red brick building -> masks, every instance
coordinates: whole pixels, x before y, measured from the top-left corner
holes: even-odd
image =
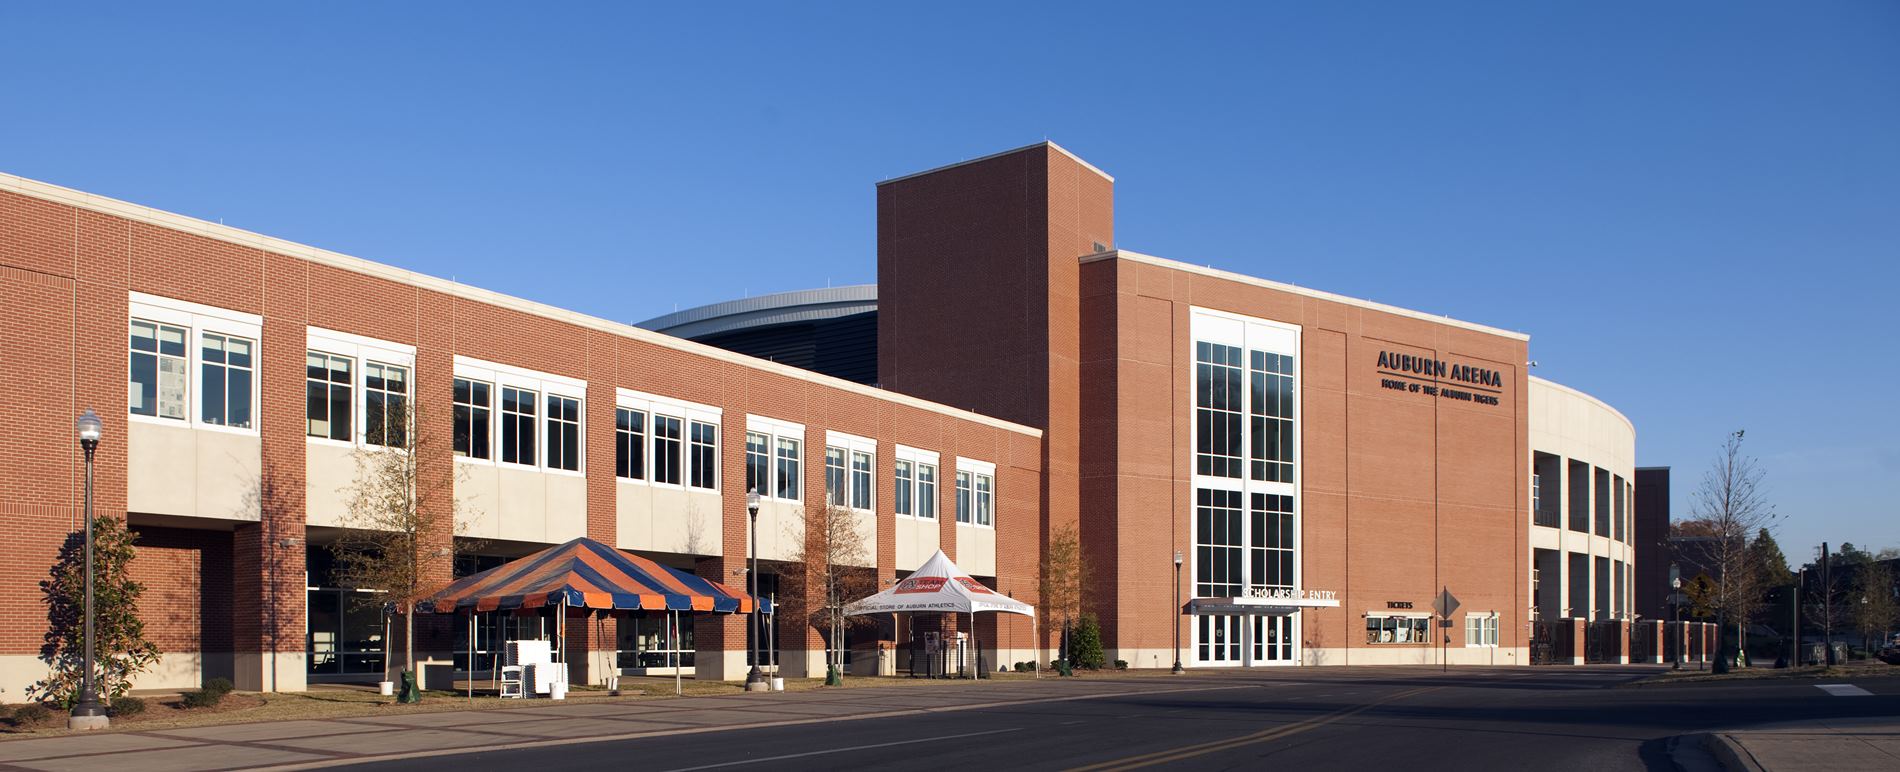
[[[62,542],[80,527],[83,464],[72,421],[88,407],[107,419],[96,468],[96,507],[127,520],[142,537],[135,573],[148,586],[141,611],[165,659],[139,686],[185,686],[223,674],[245,689],[300,689],[308,679],[377,679],[384,643],[377,611],[331,581],[327,544],[343,524],[355,453],[389,441],[393,406],[414,404],[418,433],[440,437],[421,461],[425,475],[453,478],[457,534],[484,542],[473,569],[583,535],[742,587],[748,543],[747,483],[762,489],[758,551],[768,567],[795,554],[805,513],[836,499],[860,518],[878,575],[887,580],[941,548],[971,573],[1033,604],[1041,527],[1041,430],[330,252],[15,177],[0,178],[0,357],[22,366],[0,394],[13,418],[0,447],[0,521],[9,559],[0,569],[0,700],[13,701],[45,671],[36,657],[47,622],[38,587]],[[654,622],[569,630],[595,681],[613,664],[637,667],[652,650]],[[700,616],[690,639],[700,676],[726,678],[744,672],[746,634],[740,618]],[[813,627],[793,623],[800,599],[786,597],[777,642],[787,676],[821,667],[823,643]],[[450,623],[417,642],[430,657],[467,659],[469,636]],[[1030,622],[982,620],[985,645],[1029,649]],[[483,658],[490,642],[540,620],[489,620],[473,648]],[[434,577],[451,578],[447,532],[425,558]],[[959,505],[984,514],[960,525]]]
[[[429,566],[440,580],[583,535],[736,585],[748,550],[745,489],[760,488],[759,554],[772,567],[794,558],[807,514],[831,504],[853,513],[875,550],[865,563],[887,582],[942,548],[970,573],[1031,604],[1050,535],[1075,528],[1092,571],[1086,606],[1101,619],[1110,657],[1140,668],[1185,664],[1529,663],[1538,619],[1628,620],[1634,430],[1619,413],[1586,395],[1529,376],[1527,335],[1116,249],[1112,178],[1054,144],[1043,143],[878,184],[875,388],[314,248],[18,178],[0,176],[0,358],[26,363],[0,392],[16,427],[0,443],[0,520],[12,557],[0,571],[0,695],[15,695],[44,671],[35,657],[46,622],[36,585],[78,522],[82,467],[71,421],[89,407],[108,419],[97,472],[98,506],[139,530],[146,620],[167,659],[141,686],[182,685],[230,674],[242,688],[295,689],[312,679],[364,679],[380,670],[385,645],[376,614],[335,581],[326,546],[345,526],[355,455],[390,439],[389,408],[415,405],[419,432],[452,438],[423,454],[424,473],[453,486],[456,533],[439,533]],[[650,621],[569,629],[590,681],[616,669],[647,670],[667,653]],[[697,618],[689,652],[700,677],[735,678],[746,665],[741,620]],[[480,660],[502,636],[542,634],[540,619],[488,620],[474,638],[437,624],[418,641],[430,657]],[[819,669],[824,640],[799,618],[804,599],[787,597],[776,630],[787,676]],[[979,618],[976,633],[994,664],[1032,657],[1028,620]],[[457,567],[444,548],[460,537],[483,544]],[[864,651],[888,627],[847,642]]]

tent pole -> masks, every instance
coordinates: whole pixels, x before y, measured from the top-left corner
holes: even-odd
[[[677,610],[671,613],[672,655],[676,679],[676,696],[682,696],[682,658],[679,650],[681,637],[679,626],[679,616]]]
[[[468,676],[468,698],[472,703],[473,697],[473,674],[476,668],[477,658],[475,636],[475,612],[471,609],[469,616],[468,631],[469,629],[468,642],[469,655],[468,660],[469,671]]]

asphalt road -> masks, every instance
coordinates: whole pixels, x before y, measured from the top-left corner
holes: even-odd
[[[363,766],[379,770],[498,769],[566,770],[633,766],[655,770],[912,769],[1247,769],[1264,768],[1382,770],[1671,770],[1670,739],[1690,733],[1783,721],[1858,716],[1900,716],[1900,678],[1855,679],[1871,696],[1834,697],[1807,680],[1767,680],[1614,688],[1655,671],[1648,668],[1536,668],[1434,670],[1393,668],[1272,670],[1129,679],[1132,694],[1094,699],[1009,705],[930,714],[403,760]]]

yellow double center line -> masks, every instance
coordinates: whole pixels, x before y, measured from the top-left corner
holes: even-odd
[[[1443,687],[1422,687],[1399,692],[1373,702],[1294,723],[1275,727],[1239,737],[1186,746],[1073,768],[1068,772],[1102,772],[1126,770],[1175,762],[1258,743],[1268,742],[1299,734],[1392,702]]]

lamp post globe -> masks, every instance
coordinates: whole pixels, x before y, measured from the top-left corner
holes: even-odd
[[[1185,673],[1180,656],[1180,574],[1184,559],[1183,552],[1177,549],[1173,552],[1174,575],[1174,608],[1173,612],[1174,660],[1171,673],[1177,675]]]
[[[95,639],[93,520],[93,472],[95,451],[103,434],[103,421],[90,408],[76,420],[76,431],[84,452],[85,470],[83,515],[85,524],[84,553],[85,566],[84,581],[84,628],[82,642],[83,655],[81,691],[69,717],[69,729],[82,730],[105,728],[110,722],[103,704],[99,701],[94,681],[95,671]]]
[[[752,664],[746,679],[746,691],[766,691],[770,688],[760,667],[759,640],[760,634],[759,625],[760,615],[757,558],[757,517],[760,505],[760,496],[756,488],[750,488],[746,496],[746,504],[751,528],[750,549],[751,556],[748,574],[750,581],[750,590],[754,603],[754,610],[751,616]]]

